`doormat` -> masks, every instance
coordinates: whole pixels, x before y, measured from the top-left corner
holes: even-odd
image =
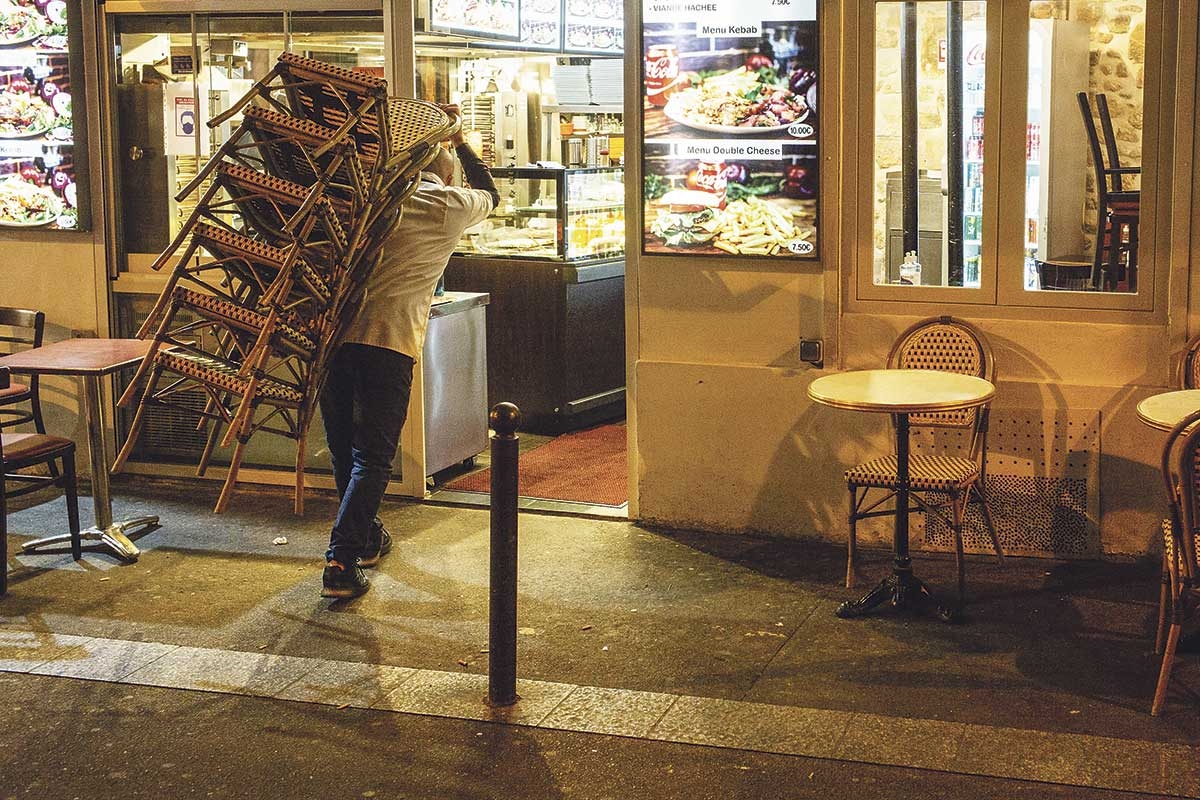
[[[519,494],[524,497],[617,506],[627,502],[626,428],[624,424],[610,424],[559,436],[542,446],[521,455],[519,462]],[[490,468],[455,479],[446,486],[451,489],[486,493],[490,492]]]

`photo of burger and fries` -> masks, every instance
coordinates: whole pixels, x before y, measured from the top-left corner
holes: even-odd
[[[645,177],[645,193],[649,231],[663,249],[711,247],[724,254],[761,256],[790,255],[809,249],[800,243],[813,241],[816,186],[815,172],[800,164],[788,164],[781,172],[778,163],[752,173],[744,163],[721,164],[721,174],[716,181],[705,181],[698,168],[688,169],[683,177],[684,186],[676,188],[680,176],[649,174]]]

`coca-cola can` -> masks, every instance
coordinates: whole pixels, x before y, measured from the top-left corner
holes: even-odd
[[[727,185],[727,179],[724,161],[700,161],[697,166],[696,183],[700,190],[710,192],[718,197],[720,206],[724,207]]]
[[[651,45],[646,52],[645,61],[645,90],[649,103],[656,106],[665,106],[668,98],[678,80],[680,69],[678,49],[673,44],[662,44],[660,45]]]

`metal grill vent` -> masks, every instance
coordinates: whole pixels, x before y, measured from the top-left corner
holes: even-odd
[[[1088,559],[1102,553],[1099,531],[1099,412],[1095,410],[1048,411],[1041,409],[1006,409],[992,412],[988,443],[987,490],[998,539],[1005,554]],[[965,552],[990,553],[993,548],[977,504],[970,506],[964,521],[963,536]],[[936,452],[948,446],[961,455],[969,442],[965,435],[946,431],[937,432],[938,445],[927,431],[913,432],[913,452]],[[938,550],[954,550],[951,528],[935,518],[914,518],[915,530],[923,530],[926,548]]]

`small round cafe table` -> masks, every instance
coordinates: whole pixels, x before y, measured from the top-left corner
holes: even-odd
[[[1169,432],[1181,421],[1190,414],[1200,410],[1200,389],[1188,389],[1161,393],[1143,399],[1137,406],[1137,415],[1140,421],[1152,428]]]
[[[898,466],[894,529],[894,556],[892,573],[860,599],[843,603],[837,610],[837,617],[848,618],[863,615],[886,602],[898,609],[922,606],[934,608],[941,619],[951,621],[956,610],[939,602],[928,588],[913,573],[909,549],[909,415],[913,413],[947,412],[980,407],[989,403],[995,392],[994,384],[982,378],[944,371],[908,369],[874,369],[836,373],[818,378],[809,387],[808,394],[815,402],[837,408],[863,412],[888,413],[893,415]]]

